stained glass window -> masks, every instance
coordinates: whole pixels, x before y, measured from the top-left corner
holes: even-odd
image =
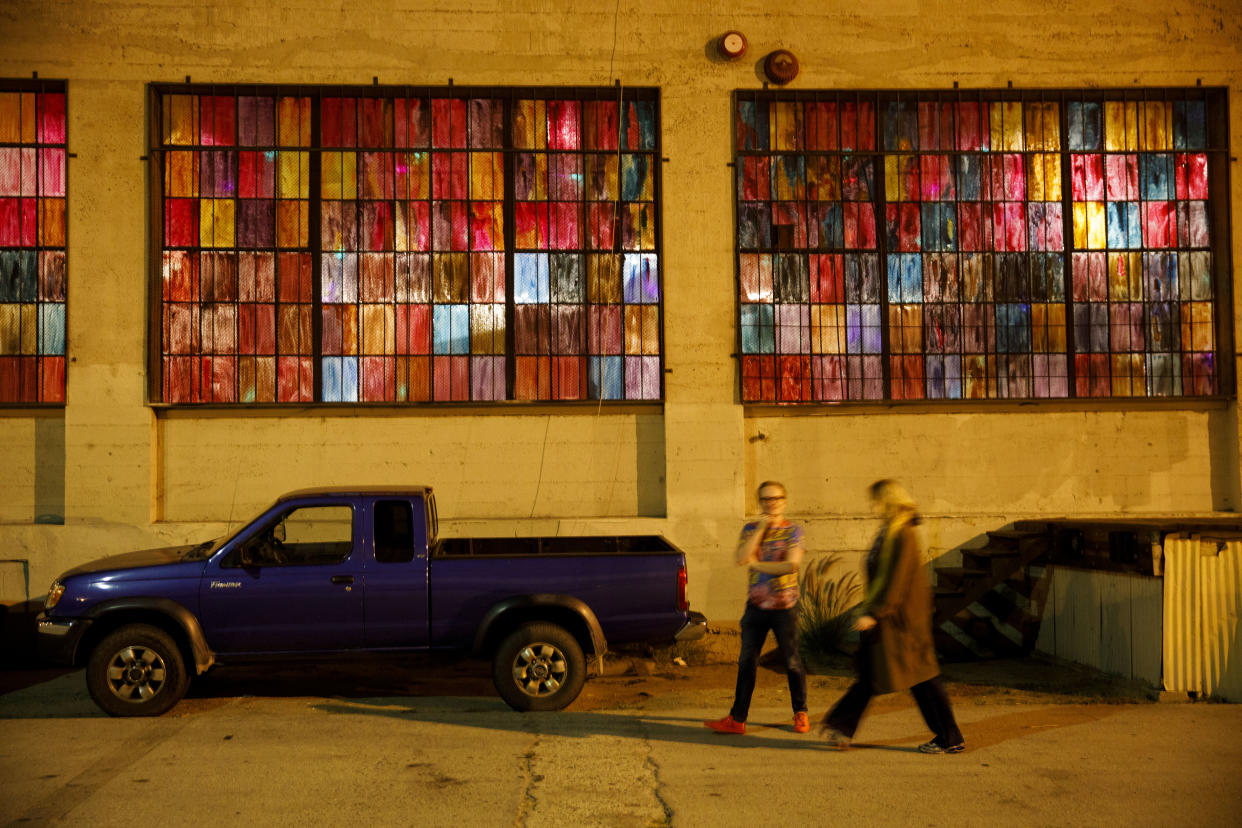
[[[66,251],[66,187],[67,171],[66,96],[64,83],[56,81],[0,81],[0,404],[65,402],[66,305],[67,287]]]
[[[658,245],[658,101],[654,90],[325,88],[227,90],[181,87],[160,93],[164,252],[160,400],[170,403],[244,402],[452,402],[518,400],[656,400],[662,395],[661,290]]]
[[[1217,361],[1225,328],[1216,304],[1222,263],[1213,251],[1226,241],[1212,204],[1222,200],[1227,155],[1220,90],[1170,90],[1117,92],[737,93],[734,104],[741,384],[743,401],[790,403],[927,399],[1032,399],[1216,395],[1233,384],[1228,365]]]

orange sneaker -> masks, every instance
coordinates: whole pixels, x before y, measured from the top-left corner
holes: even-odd
[[[728,715],[718,720],[709,720],[704,722],[705,726],[715,731],[720,733],[741,735],[745,733],[745,722],[739,722],[733,719],[732,715]]]
[[[808,716],[807,712],[803,711],[799,711],[794,714],[793,727],[794,732],[800,734],[809,732],[810,728]]]

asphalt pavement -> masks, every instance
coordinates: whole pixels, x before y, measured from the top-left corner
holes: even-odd
[[[1220,704],[1031,703],[1031,696],[956,695],[955,707],[969,750],[956,756],[927,756],[915,749],[929,734],[905,695],[883,697],[864,721],[854,749],[831,751],[816,734],[793,734],[782,676],[764,670],[746,736],[720,736],[701,723],[726,711],[732,688],[728,681],[693,681],[694,667],[677,676],[612,675],[590,681],[579,703],[560,713],[518,714],[505,707],[472,671],[444,667],[436,687],[350,684],[348,671],[331,679],[293,672],[276,685],[241,677],[214,679],[161,719],[108,719],[86,696],[82,673],[36,675],[33,684],[0,695],[0,825],[325,825],[366,823],[401,826],[686,826],[825,825],[844,820],[875,825],[1236,825],[1242,808],[1242,706]],[[840,694],[842,683],[812,683],[813,719]]]

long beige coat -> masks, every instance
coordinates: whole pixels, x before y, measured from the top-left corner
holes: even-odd
[[[868,596],[861,609],[878,621],[877,626],[861,638],[870,660],[873,690],[877,693],[890,693],[905,689],[939,675],[932,634],[933,599],[929,578],[922,560],[925,543],[916,519],[902,527],[889,543],[885,544],[886,529],[877,540],[879,550],[867,556],[867,573],[869,581]],[[876,578],[883,578],[887,583],[878,583]]]

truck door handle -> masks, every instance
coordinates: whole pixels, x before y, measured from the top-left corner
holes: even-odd
[[[354,577],[351,575],[335,575],[330,578],[332,584],[354,584]]]

